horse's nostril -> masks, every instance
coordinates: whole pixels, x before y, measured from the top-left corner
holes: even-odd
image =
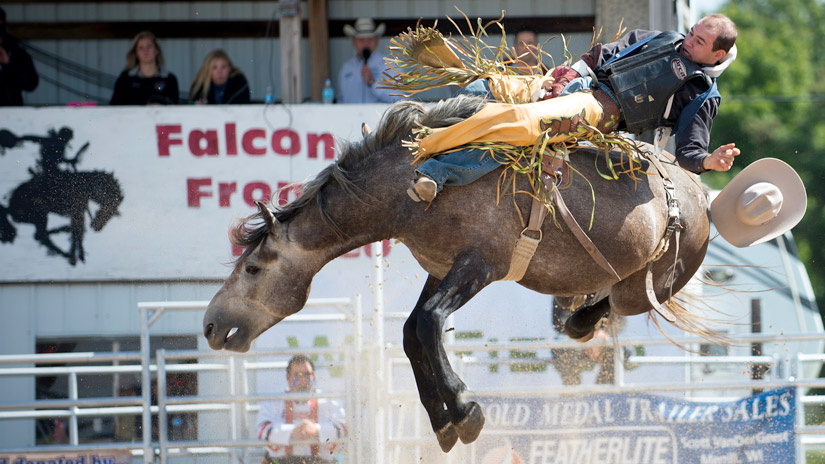
[[[208,338],[212,332],[214,328],[214,324],[213,323],[209,323],[205,328],[204,335]]]

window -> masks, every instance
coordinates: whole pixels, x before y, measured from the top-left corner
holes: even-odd
[[[108,443],[142,441],[142,418],[140,414],[88,417],[78,417],[78,443]],[[142,395],[140,373],[82,373],[77,375],[77,398],[98,398],[133,397]],[[39,339],[36,344],[36,353],[121,352],[139,352],[140,344],[138,337],[99,338],[90,337],[67,339]],[[39,419],[35,425],[36,441],[37,445],[69,443],[69,418],[61,417],[52,419]],[[70,390],[70,379],[68,374],[38,376],[35,383],[37,400],[68,399]],[[169,440],[193,440],[197,438],[197,415],[193,413],[168,414]],[[197,394],[197,375],[193,373],[167,373],[167,396],[188,396]],[[158,336],[150,338],[151,354],[161,348],[170,350],[197,349],[197,339],[191,336]],[[140,365],[139,360],[125,362],[67,363],[49,365],[52,367],[87,366]],[[158,440],[158,416],[152,415],[152,439]],[[157,404],[157,381],[152,378],[152,403]]]

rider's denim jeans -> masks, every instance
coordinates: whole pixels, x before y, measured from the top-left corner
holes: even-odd
[[[479,79],[469,84],[456,92],[454,96],[465,95],[486,96],[489,100],[494,101],[494,97],[490,91],[489,86],[487,79]]]
[[[433,179],[437,184],[437,191],[441,191],[444,186],[459,186],[471,183],[502,165],[488,152],[474,149],[464,149],[450,153],[436,156],[425,161],[416,169],[417,173]],[[486,79],[480,79],[468,85],[456,93],[456,95],[466,94],[470,95],[485,96],[490,100],[494,100]],[[561,94],[564,95],[589,89],[592,85],[592,79],[587,76],[575,79],[565,86]],[[600,83],[599,87],[618,104],[616,97],[606,85]]]
[[[473,149],[465,149],[434,157],[425,161],[416,169],[417,173],[432,179],[437,183],[437,191],[441,191],[444,186],[459,186],[469,184],[502,165],[489,152]],[[457,92],[456,95],[469,95],[486,96],[489,100],[493,99],[486,79],[481,79],[473,82]]]
[[[444,186],[457,186],[466,185],[471,183],[501,166],[496,160],[490,151],[473,149],[464,149],[458,151],[434,157],[425,161],[417,168],[416,172],[432,179],[438,184],[437,191],[441,191]]]

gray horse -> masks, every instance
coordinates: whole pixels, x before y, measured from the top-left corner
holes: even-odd
[[[459,96],[428,109],[414,102],[398,102],[386,112],[377,130],[355,145],[344,147],[338,161],[321,172],[294,202],[274,211],[259,203],[260,211],[237,226],[232,239],[246,249],[226,282],[211,302],[204,317],[204,334],[211,348],[247,351],[253,339],[278,322],[304,308],[313,276],[330,260],[368,243],[394,238],[405,244],[429,275],[418,301],[405,324],[403,346],[411,364],[421,400],[442,449],[447,453],[460,438],[466,444],[476,439],[485,421],[479,404],[461,399],[466,386],[450,365],[441,340],[445,319],[489,284],[507,275],[516,241],[523,227],[519,213],[528,218],[532,199],[525,194],[497,204],[497,172],[462,188],[446,188],[431,206],[412,202],[404,191],[416,179],[409,151],[400,144],[419,123],[432,128],[454,124],[479,110],[482,100]],[[591,307],[580,308],[568,321],[567,334],[587,335],[608,308],[618,315],[638,315],[653,309],[646,293],[647,268],[665,234],[668,223],[666,192],[661,179],[646,160],[641,167],[651,173],[636,181],[624,175],[611,181],[597,174],[605,155],[593,149],[580,149],[570,154],[571,167],[589,180],[576,179],[561,193],[573,216],[587,225],[592,212],[595,218],[588,234],[622,279],[618,281],[599,266],[562,222],[548,219],[543,226],[543,238],[520,284],[540,293],[571,297],[609,289],[609,298]],[[674,234],[667,252],[652,265],[653,288],[660,303],[681,289],[700,266],[708,246],[709,230],[706,196],[693,175],[666,161],[665,168],[673,182],[680,209],[681,235],[677,246]],[[686,309],[672,302],[667,303],[679,326],[694,331],[700,326]],[[525,175],[516,187],[530,191]]]

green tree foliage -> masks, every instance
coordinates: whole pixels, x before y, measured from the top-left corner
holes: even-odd
[[[786,161],[798,171],[804,182],[808,193],[808,209],[801,223],[793,230],[801,257],[810,275],[819,306],[825,309],[825,247],[816,245],[825,235],[825,97],[825,55],[821,51],[821,44],[825,43],[825,4],[818,0],[739,0],[728,4],[722,11],[736,23],[738,31],[738,57],[718,80],[722,101],[719,113],[714,122],[711,139],[711,149],[724,143],[735,142],[742,152],[731,173],[713,173],[702,176],[709,185],[720,188],[737,172],[755,160],[764,157],[775,157]]]

